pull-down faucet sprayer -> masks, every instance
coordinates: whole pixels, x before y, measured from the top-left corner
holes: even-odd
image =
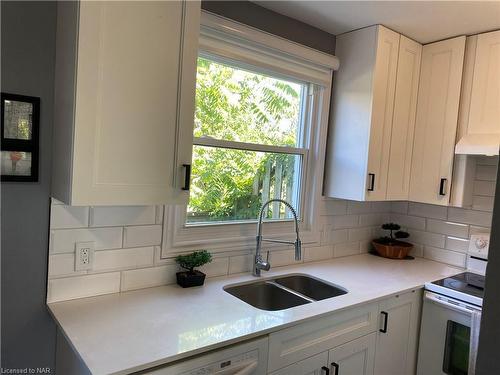
[[[254,276],[261,276],[261,270],[269,271],[271,266],[268,260],[269,256],[269,252],[266,260],[263,259],[261,253],[263,241],[268,242],[287,244],[293,244],[295,248],[295,260],[301,260],[301,241],[299,235],[298,218],[295,210],[291,204],[284,200],[280,199],[271,199],[263,204],[260,211],[256,239],[256,249],[253,273]],[[272,202],[278,202],[287,206],[292,213],[295,223],[296,239],[294,242],[290,241],[275,239],[264,239],[262,235],[262,228],[264,212],[266,207]]]

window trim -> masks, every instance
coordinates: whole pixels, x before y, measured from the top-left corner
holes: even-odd
[[[296,147],[265,145],[219,140],[207,137],[193,137],[193,144],[212,146],[229,146],[238,144],[254,151],[280,152],[303,155],[301,174],[300,204],[301,220],[299,224],[302,241],[305,246],[319,243],[320,235],[318,223],[319,215],[318,209],[322,194],[322,185],[332,74],[339,67],[337,58],[287,40],[202,11],[199,56],[215,54],[228,61],[234,58],[242,58],[243,62],[256,66],[263,72],[295,81],[307,83],[302,112],[304,127],[299,135],[304,147]],[[231,256],[250,253],[254,250],[255,240],[256,221],[234,222],[220,222],[185,225],[186,206],[165,206],[163,225],[164,227],[161,254],[162,259],[171,258],[177,254],[202,248],[206,248],[215,253],[223,253],[230,252]],[[284,219],[267,221],[264,230],[267,237],[274,238],[293,237],[294,231],[292,221]],[[269,245],[269,249],[283,248],[283,244]],[[226,53],[231,48],[235,48],[229,57]],[[274,66],[269,66],[269,61],[274,62]]]

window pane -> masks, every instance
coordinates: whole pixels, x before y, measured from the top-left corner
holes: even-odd
[[[301,155],[270,153],[200,146],[193,146],[193,165],[190,198],[187,215],[187,223],[246,220],[257,219],[262,203],[272,198],[280,198],[288,201],[297,209],[299,183],[300,177]],[[270,205],[267,214],[267,218],[292,218],[291,213],[282,205]]]
[[[260,144],[275,145],[299,146],[301,95],[304,85],[263,75],[209,60],[198,57],[195,124],[194,137],[208,136],[218,139]]]
[[[30,140],[32,136],[32,126],[33,106],[31,103],[9,100],[5,100],[4,105],[4,138],[15,139]]]

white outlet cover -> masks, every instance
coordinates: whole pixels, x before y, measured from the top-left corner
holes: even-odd
[[[75,271],[92,270],[93,266],[95,246],[94,242],[79,242],[75,244]]]

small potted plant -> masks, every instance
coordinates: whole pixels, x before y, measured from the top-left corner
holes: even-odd
[[[184,288],[189,287],[199,286],[203,285],[206,275],[200,271],[194,269],[212,261],[212,256],[209,252],[205,250],[200,251],[196,251],[190,254],[184,255],[180,255],[175,258],[175,261],[179,264],[181,268],[185,269],[186,271],[177,272],[176,275],[177,280],[177,284]]]
[[[384,257],[396,259],[402,259],[406,257],[409,251],[413,248],[412,244],[399,240],[409,237],[409,233],[400,230],[401,228],[399,224],[393,223],[387,223],[382,225],[383,230],[389,231],[389,236],[386,236],[373,240],[372,243],[377,253]]]

